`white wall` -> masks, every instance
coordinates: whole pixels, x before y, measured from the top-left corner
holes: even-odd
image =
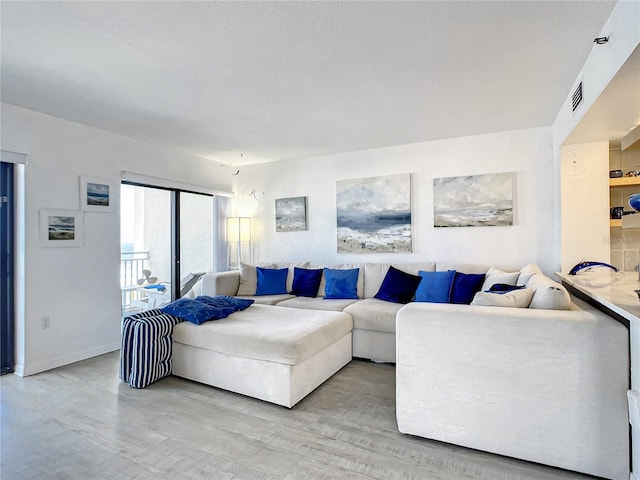
[[[26,167],[26,250],[25,283],[26,293],[25,318],[17,326],[24,338],[24,345],[17,344],[16,373],[27,375],[117,349],[120,343],[120,289],[119,285],[120,243],[119,213],[84,213],[84,246],[75,248],[41,248],[38,238],[38,210],[42,208],[79,209],[79,175],[90,175],[119,181],[122,170],[225,190],[231,190],[231,176],[228,169],[220,169],[218,164],[187,153],[156,147],[115,134],[2,103],[1,149],[29,154],[29,163]],[[51,315],[51,329],[41,329],[41,318],[45,315]]]
[[[610,263],[609,192],[609,141],[602,141],[586,144],[564,146],[561,150],[561,226],[563,234],[562,239],[562,257],[561,264],[563,273],[569,271],[574,265],[583,260],[595,260]]]
[[[518,267],[530,262],[538,263],[546,272],[553,273],[559,266],[559,254],[552,249],[554,211],[559,207],[553,201],[553,179],[557,174],[553,169],[552,137],[550,128],[532,129],[414,144],[326,156],[299,161],[285,161],[242,168],[234,186],[236,194],[235,214],[254,217],[254,260],[308,260],[320,263],[379,261],[407,262],[417,260],[468,262]],[[338,255],[336,244],[336,180],[369,177],[399,173],[412,173],[412,188],[413,254]],[[433,228],[433,178],[516,171],[515,225],[508,227]],[[275,198],[308,196],[309,229],[305,232],[275,233]],[[260,202],[248,195],[255,189]]]
[[[640,43],[640,1],[619,1],[598,36],[609,36],[609,42],[603,45],[595,45],[560,109],[552,126],[553,136],[555,170],[559,172],[562,168],[561,147],[565,141],[626,61]],[[570,266],[575,257],[569,252],[582,250],[584,239],[592,233],[590,229],[595,220],[592,212],[586,209],[572,211],[572,218],[569,225],[564,225],[564,207],[557,209],[555,218],[557,235],[553,249],[564,253],[561,263],[563,267]],[[555,176],[556,185],[555,190],[559,202],[564,204],[579,203],[582,193],[574,189],[566,189],[567,185],[562,185],[560,175]],[[576,111],[572,112],[571,97],[575,87],[579,81],[583,81],[583,101]],[[599,197],[592,201],[608,208],[609,196],[608,191],[604,193],[599,188],[598,193],[592,192]],[[595,227],[599,232],[608,227],[609,219],[603,220],[602,215],[598,214],[601,224]],[[603,129],[603,137],[590,139],[594,142],[601,141],[608,141],[606,129]],[[608,157],[604,162],[608,167]],[[573,227],[577,230],[566,230]]]

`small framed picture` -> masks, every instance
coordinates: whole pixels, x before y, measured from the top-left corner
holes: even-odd
[[[286,198],[276,199],[275,203],[276,225],[276,232],[286,232],[303,231],[307,230],[307,197],[292,197]]]
[[[40,209],[39,213],[40,239],[41,246],[46,247],[71,247],[82,246],[83,242],[83,235],[82,212],[75,210]]]
[[[95,212],[116,212],[116,207],[117,189],[118,183],[112,180],[94,177],[80,176],[80,200],[81,210]]]

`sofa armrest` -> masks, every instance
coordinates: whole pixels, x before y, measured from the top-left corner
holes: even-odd
[[[219,295],[224,295],[233,296],[237,295],[240,282],[240,271],[226,271],[224,272],[209,273],[203,276],[202,281],[202,295],[214,296]]]
[[[623,325],[581,301],[574,299],[570,310],[549,310],[440,304],[409,304],[398,311],[396,331],[396,410],[399,429],[402,432],[609,478],[628,478],[629,453],[626,396],[629,368],[628,331]]]

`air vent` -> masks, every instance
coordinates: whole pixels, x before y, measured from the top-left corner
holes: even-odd
[[[572,111],[575,112],[578,107],[581,103],[583,99],[582,86],[582,82],[580,82],[574,92],[572,96]]]

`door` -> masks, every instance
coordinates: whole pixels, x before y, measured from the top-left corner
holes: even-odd
[[[170,191],[146,186],[123,184],[121,188],[121,266],[122,314],[126,315],[154,308],[172,298],[170,288],[172,271],[171,260],[171,220],[172,196]]]
[[[181,285],[180,295],[196,295],[200,290],[196,287],[200,274],[213,271],[214,261],[214,198],[208,195],[186,192],[179,192],[180,198],[180,223],[179,236],[180,250],[179,262]]]
[[[14,371],[14,244],[14,210],[13,187],[13,164],[0,162],[0,355],[1,367],[0,374],[10,373]]]

